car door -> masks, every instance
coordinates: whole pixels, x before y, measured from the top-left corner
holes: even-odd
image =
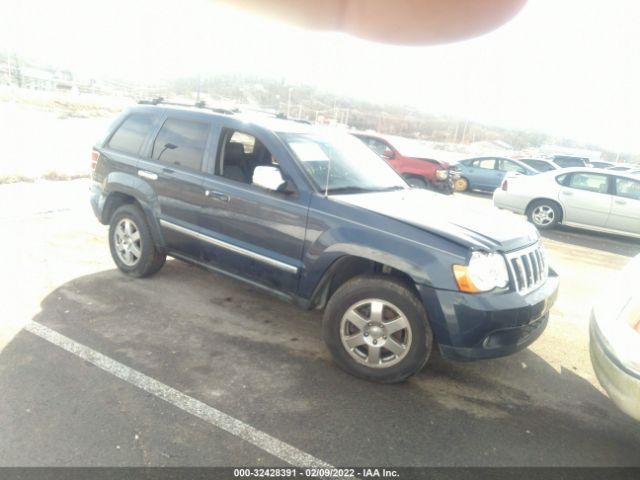
[[[487,157],[488,158],[480,158],[472,161],[469,168],[469,177],[468,179],[472,188],[487,189],[493,189],[498,187],[503,174],[496,169],[496,159]]]
[[[640,235],[640,180],[635,180],[624,177],[614,177],[614,195],[609,218],[606,227],[615,230]]]
[[[147,150],[146,154],[138,163],[139,175],[150,184],[156,194],[160,223],[167,248],[194,257],[201,255],[197,235],[200,210],[204,204],[202,167],[204,158],[208,150],[212,127],[211,116],[204,115],[200,116],[186,115],[182,112],[172,112],[164,117],[162,124]]]
[[[301,178],[299,173],[292,172],[294,166],[282,144],[272,135],[254,131],[251,125],[231,123],[220,131],[215,161],[208,166],[204,182],[206,197],[199,219],[203,241],[203,260],[212,266],[275,290],[292,294],[296,292],[301,271],[308,205],[310,199],[308,190],[296,188]],[[270,191],[252,184],[254,169],[258,166],[274,166],[279,168],[287,179],[289,192]]]
[[[612,204],[612,196],[610,192],[610,175],[586,172],[574,172],[566,178],[559,192],[559,200],[563,207],[564,213],[563,223],[569,223],[598,227],[605,227],[610,215]]]

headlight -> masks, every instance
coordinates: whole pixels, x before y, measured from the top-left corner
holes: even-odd
[[[462,291],[471,293],[484,292],[498,288],[507,287],[509,279],[507,268],[504,258],[501,254],[495,253],[490,253],[474,252],[472,255],[468,265],[454,265],[453,269],[455,278],[459,288]]]
[[[447,170],[441,169],[439,169],[435,172],[437,180],[438,179],[443,180],[447,179],[448,175],[448,174]]]

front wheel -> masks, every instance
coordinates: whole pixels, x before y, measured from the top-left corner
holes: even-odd
[[[469,188],[469,183],[467,179],[463,177],[460,177],[456,179],[454,183],[454,187],[455,191],[460,192],[464,192],[468,190]]]
[[[432,351],[433,337],[424,308],[417,296],[407,285],[400,280],[378,276],[363,276],[350,280],[339,288],[331,298],[325,310],[323,322],[323,333],[324,339],[334,359],[339,366],[352,375],[369,380],[385,383],[398,383],[421,370]]]

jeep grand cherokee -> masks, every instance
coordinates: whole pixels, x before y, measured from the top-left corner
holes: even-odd
[[[109,226],[109,245],[114,262],[122,272],[140,278],[159,271],[168,255],[241,280],[306,308],[324,309],[323,336],[337,364],[354,375],[379,382],[398,382],[421,370],[435,345],[446,359],[467,360],[503,356],[525,348],[543,332],[558,289],[558,276],[549,267],[536,228],[511,217],[490,217],[461,210],[447,198],[425,190],[413,189],[386,163],[352,135],[262,114],[170,105],[157,101],[126,109],[94,148],[91,204],[98,219]]]

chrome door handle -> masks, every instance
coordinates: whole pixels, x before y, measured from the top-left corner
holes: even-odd
[[[206,197],[225,202],[229,202],[230,198],[227,194],[220,192],[209,190],[205,190],[205,195]]]
[[[151,180],[157,180],[158,178],[157,174],[150,172],[142,170],[139,170],[138,172],[138,176]]]

